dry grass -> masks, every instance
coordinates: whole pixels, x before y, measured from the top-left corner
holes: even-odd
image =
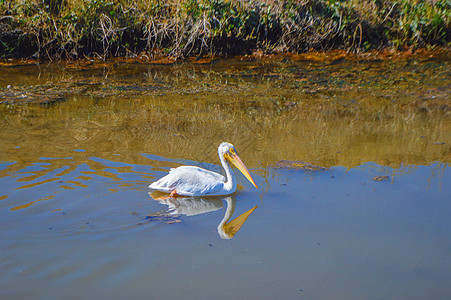
[[[165,1],[159,0],[114,1],[100,0],[53,0],[31,1],[17,0],[0,2],[0,52],[3,57],[74,58],[89,56],[109,57],[135,55],[143,51],[152,54],[157,50],[174,57],[199,56],[205,54],[241,54],[259,50],[266,52],[282,51],[287,52],[301,52],[312,49],[320,50],[341,48],[351,51],[361,51],[384,47],[413,47],[437,45],[450,46],[450,19],[451,5],[446,0],[428,1],[404,0],[345,1],[331,0],[314,1],[310,0],[256,1],[180,0]]]

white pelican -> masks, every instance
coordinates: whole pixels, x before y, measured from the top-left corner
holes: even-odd
[[[250,215],[257,207],[257,205],[237,217],[233,220],[229,221],[234,213],[236,205],[236,199],[234,195],[223,198],[217,197],[185,197],[181,198],[161,197],[156,198],[149,192],[150,196],[161,203],[168,206],[168,211],[170,215],[178,215],[183,214],[188,216],[192,216],[215,211],[223,208],[223,200],[228,204],[223,218],[217,228],[218,233],[222,239],[231,239],[240,229]]]
[[[227,178],[219,174],[199,167],[191,166],[182,166],[175,168],[171,168],[169,174],[156,181],[149,185],[149,188],[158,191],[169,193],[171,197],[176,195],[185,196],[215,196],[232,194],[236,191],[237,185],[235,176],[228,162],[233,163],[246,177],[256,188],[258,188],[251,176],[248,170],[238,155],[237,152],[232,144],[224,142],[218,148],[218,153]]]

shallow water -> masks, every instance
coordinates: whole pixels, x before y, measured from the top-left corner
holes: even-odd
[[[136,299],[140,298],[199,299],[272,299],[276,297],[287,299],[443,299],[451,294],[451,173],[450,59],[419,57],[399,60],[293,59],[218,60],[207,64],[154,65],[126,62],[0,66],[0,299]],[[184,164],[197,165],[221,173],[216,149],[221,141],[233,142],[260,188],[256,190],[242,175],[238,175],[239,191],[230,197],[157,201],[155,194],[148,195],[148,184],[166,174],[169,168]],[[217,226],[229,215],[228,236]],[[231,220],[242,220],[238,229]]]

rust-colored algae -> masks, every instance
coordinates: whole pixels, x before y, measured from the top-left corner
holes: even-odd
[[[378,181],[386,181],[390,180],[390,177],[387,175],[381,175],[379,176],[375,176],[373,179],[373,180]]]

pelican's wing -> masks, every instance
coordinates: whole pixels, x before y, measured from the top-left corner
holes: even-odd
[[[175,168],[171,168],[169,174],[174,173],[190,173],[195,176],[195,172],[201,176],[205,176],[205,178],[209,178],[210,177],[219,181],[225,182],[225,177],[222,175],[218,173],[198,167],[192,166],[182,166]]]
[[[168,174],[159,180],[151,184],[149,188],[169,193],[176,190],[178,195],[189,196],[195,196],[212,194],[222,189],[225,181],[224,176],[214,172],[197,167],[191,166],[183,166],[176,168],[172,168]]]

